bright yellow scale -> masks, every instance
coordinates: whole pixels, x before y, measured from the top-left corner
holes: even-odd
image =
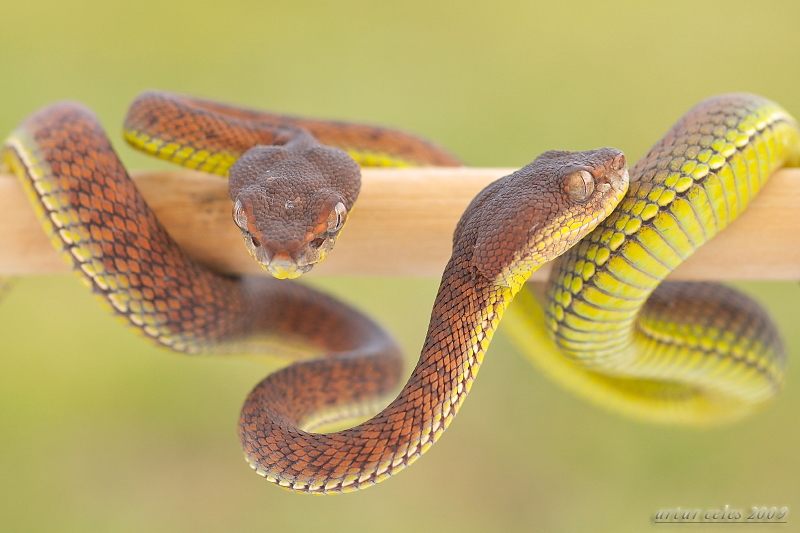
[[[123,134],[126,140],[134,147],[153,156],[182,165],[189,168],[220,175],[227,176],[229,168],[238,157],[229,153],[214,153],[204,150],[197,150],[193,147],[173,142],[168,142],[136,130],[124,130]],[[348,154],[362,166],[377,167],[405,167],[413,165],[406,160],[383,153],[367,151],[348,150]]]
[[[563,386],[609,409],[650,421],[705,425],[742,417],[776,395],[782,383],[785,361],[782,344],[766,315],[751,301],[729,289],[709,284],[664,284],[650,297],[666,276],[743,211],[771,173],[781,166],[796,166],[800,160],[800,135],[795,120],[776,104],[754,95],[728,95],[705,101],[689,112],[632,170],[630,190],[615,212],[562,257],[547,284],[544,310],[536,304],[532,289],[523,290],[506,314],[505,327],[527,355]]]
[[[229,168],[238,158],[232,154],[220,152],[215,154],[205,150],[197,150],[191,147],[172,142],[167,142],[163,140],[135,130],[125,130],[123,134],[125,138],[132,146],[153,156],[182,165],[189,168],[220,175],[227,176]]]

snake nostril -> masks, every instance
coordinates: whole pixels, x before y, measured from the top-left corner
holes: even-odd
[[[258,247],[260,246],[260,242],[259,241],[254,235],[250,234],[249,233],[250,240],[252,244],[254,247]]]
[[[324,238],[317,238],[310,242],[309,244],[312,248],[317,249],[321,247],[324,244],[325,240]]]

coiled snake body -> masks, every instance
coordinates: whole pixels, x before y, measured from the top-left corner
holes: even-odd
[[[452,256],[444,272],[419,362],[397,398],[375,417],[349,430],[326,434],[309,433],[323,421],[368,411],[397,384],[402,358],[390,337],[366,317],[311,289],[286,281],[258,278],[232,279],[210,271],[188,259],[173,242],[140,197],[91,112],[75,104],[57,104],[32,115],[7,139],[4,160],[19,176],[53,242],[82,278],[124,321],[164,346],[190,353],[258,349],[261,334],[299,339],[316,347],[326,356],[296,363],[265,378],[248,397],[240,417],[240,436],[249,464],[269,480],[296,491],[316,493],[347,492],[379,482],[413,462],[440,437],[467,395],[501,315],[532,271],[569,248],[609,215],[628,189],[624,155],[612,148],[585,152],[547,152],[525,168],[488,186],[469,206],[455,230]],[[634,402],[653,396],[669,403],[674,389],[641,369],[667,368],[669,377],[689,376],[704,383],[714,380],[715,364],[680,366],[682,351],[656,346],[666,336],[653,333],[646,348],[659,364],[630,362],[637,335],[630,332],[638,309],[661,277],[692,251],[683,244],[709,238],[735,216],[773,168],[797,156],[797,131],[791,118],[771,103],[753,96],[731,96],[697,107],[635,168],[636,183],[617,212],[569,253],[550,284],[547,322],[572,359],[613,373],[620,369],[647,380]],[[425,143],[410,143],[417,148],[391,152],[391,131],[290,119],[176,97],[162,97],[170,105],[195,107],[193,112],[174,111],[179,117],[174,128],[154,115],[125,130],[129,141],[152,153],[207,170],[225,171],[251,145],[266,141],[289,145],[284,150],[260,151],[257,159],[284,160],[310,153],[314,170],[328,171],[316,140],[347,139],[340,146],[378,162],[455,163]],[[310,263],[300,247],[336,236],[346,217],[337,206],[340,201],[349,210],[355,197],[327,189],[313,201],[287,193],[265,203],[293,226],[288,210],[302,203],[309,206],[310,222],[295,223],[290,235],[274,240],[253,216],[257,211],[245,196],[234,200],[234,217],[257,260],[282,277],[291,277]],[[743,395],[760,400],[764,394],[750,391],[748,380],[755,376],[773,389],[782,364],[779,343],[768,321],[739,333],[750,342],[743,355],[722,360],[744,361],[752,373],[722,388],[747,390]],[[261,185],[278,181],[273,166],[270,175],[258,174]],[[715,195],[726,199],[723,213],[710,205]],[[218,124],[198,141],[201,122]],[[697,224],[678,217],[678,227],[669,219],[691,211]],[[717,297],[716,309],[726,309],[733,297]],[[415,150],[430,151],[431,159],[408,157]],[[628,381],[600,373],[599,381]],[[334,167],[350,165],[336,154]],[[154,125],[168,133],[146,133]],[[704,324],[716,328],[714,317]]]
[[[776,104],[756,95],[732,94],[708,99],[690,110],[631,170],[631,188],[617,210],[579,244],[567,252],[549,278],[544,321],[561,354],[555,358],[553,351],[531,350],[540,335],[541,309],[532,303],[532,291],[526,291],[521,299],[530,305],[519,306],[509,315],[509,330],[526,354],[565,387],[615,411],[655,422],[703,425],[720,423],[745,416],[779,393],[786,367],[785,351],[777,331],[765,312],[753,301],[734,290],[710,283],[660,283],[667,275],[743,211],[775,169],[800,164],[800,134],[795,120]]]

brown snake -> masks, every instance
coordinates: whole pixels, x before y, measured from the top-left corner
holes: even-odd
[[[139,195],[94,115],[79,104],[63,103],[44,108],[24,121],[5,143],[4,162],[19,176],[53,242],[83,281],[124,321],[159,344],[188,353],[258,349],[264,335],[304,341],[324,354],[316,359],[299,361],[267,377],[251,392],[242,410],[239,431],[247,461],[264,477],[294,491],[316,493],[348,492],[377,483],[412,463],[442,435],[468,393],[502,313],[533,270],[576,243],[610,213],[627,189],[627,166],[622,152],[609,148],[584,152],[547,152],[522,169],[490,185],[473,200],[455,230],[452,255],[443,274],[420,359],[398,397],[374,417],[351,429],[327,434],[310,433],[315,426],[333,419],[371,411],[398,384],[402,363],[400,352],[387,334],[368,318],[321,293],[287,280],[222,276],[190,260],[175,244]],[[208,170],[227,168],[225,162],[242,156],[231,170],[233,192],[234,168],[250,161],[243,151],[267,139],[287,146],[254,149],[255,159],[274,159],[327,172],[327,165],[358,170],[340,154],[324,149],[313,139],[342,146],[373,161],[452,164],[456,161],[420,141],[380,128],[298,120],[238,110],[217,104],[155,94],[174,111],[170,121],[155,115],[136,123],[142,100],[133,105],[125,136],[152,153]],[[294,228],[284,236],[274,237],[254,220],[256,192],[234,198],[234,217],[258,257],[268,262],[280,254],[279,274],[292,274],[310,264],[299,251],[302,244],[336,236],[344,220],[335,220],[339,201],[349,209],[355,198],[334,190],[310,197],[294,196],[287,181],[250,171],[262,184],[280,182],[277,199],[265,203]],[[213,132],[200,135],[209,143],[221,142],[222,156],[205,146],[188,150],[180,144],[196,139],[203,123]],[[292,208],[311,213],[311,222],[292,224]],[[301,176],[278,165],[270,171],[277,178]],[[138,125],[147,123],[163,130],[158,139]],[[407,157],[421,150],[429,159]],[[265,244],[271,249],[261,253],[257,247]]]
[[[458,165],[458,161],[443,150],[425,141],[398,131],[373,126],[299,119],[237,108],[209,101],[152,91],[141,94],[132,104],[125,121],[124,132],[128,141],[136,147],[151,154],[189,167],[228,176],[230,197],[234,203],[233,217],[253,258],[276,278],[295,278],[307,272],[324,259],[333,247],[360,190],[360,162],[368,166],[429,165],[445,166]]]

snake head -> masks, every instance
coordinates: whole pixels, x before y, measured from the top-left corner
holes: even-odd
[[[299,152],[279,146],[258,146],[250,149],[232,166],[229,174],[231,197],[234,201],[233,219],[240,230],[249,253],[266,270],[279,279],[300,277],[326,258],[333,247],[345,223],[360,186],[360,170],[357,163],[342,150],[317,145]]]
[[[472,241],[471,267],[476,274],[510,287],[520,284],[540,265],[557,257],[578,241],[609,215],[627,192],[629,179],[624,153],[612,147],[582,152],[548,151],[518,171],[489,185],[473,200],[459,223],[454,236],[454,247]]]

